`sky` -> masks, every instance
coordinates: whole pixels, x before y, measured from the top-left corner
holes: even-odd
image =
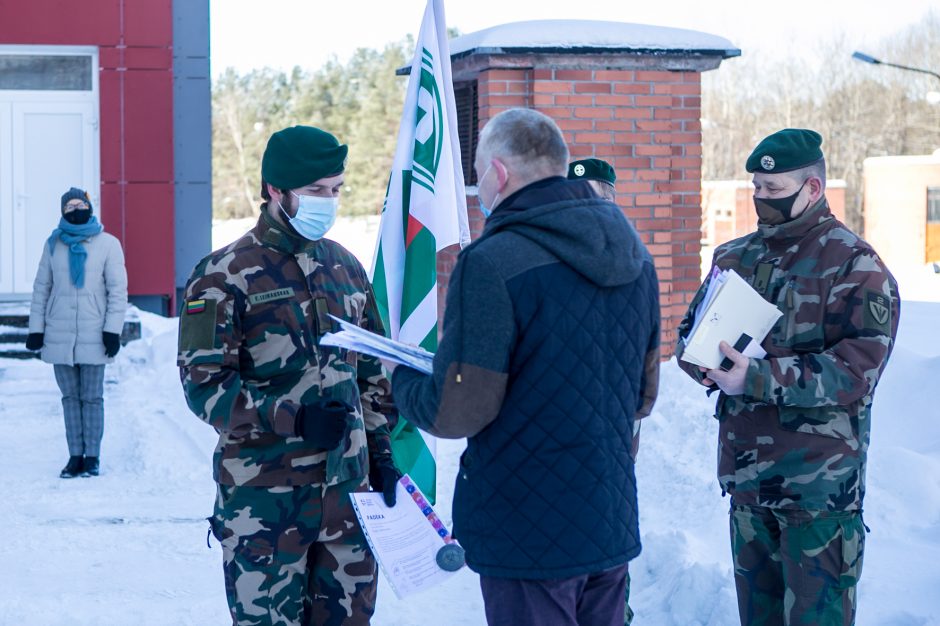
[[[794,0],[788,3],[762,4],[741,0],[661,0],[657,2],[606,0],[583,2],[548,0],[460,0],[444,1],[448,26],[467,33],[510,22],[545,19],[578,19],[626,22],[697,30],[727,38],[747,55],[760,55],[769,62],[782,55],[811,54],[817,40],[844,36],[848,45],[862,49],[921,19],[927,11],[938,6],[936,0]],[[357,47],[378,48],[417,32],[427,0],[350,0],[329,3],[311,0],[210,0],[210,29],[211,72],[214,77],[230,66],[242,72],[266,66],[287,70],[297,65],[310,69],[318,68],[332,55],[345,62]]]

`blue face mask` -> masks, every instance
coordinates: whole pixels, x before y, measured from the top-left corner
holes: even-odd
[[[488,208],[483,201],[482,196],[478,194],[478,200],[481,211],[486,219],[492,214],[492,209]],[[492,168],[492,163],[480,178],[478,181],[478,191],[486,176]],[[499,197],[499,193],[497,193],[493,201],[494,209],[497,204],[497,201]]]
[[[300,195],[290,191],[298,200],[298,207],[295,217],[290,217],[279,203],[278,204],[291,226],[303,237],[309,240],[314,241],[321,239],[334,224],[336,219],[339,202],[338,197],[324,197]]]

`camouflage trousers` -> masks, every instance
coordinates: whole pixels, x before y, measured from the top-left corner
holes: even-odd
[[[844,626],[854,624],[856,608],[856,586],[861,575],[865,537],[865,528],[859,512],[792,511],[756,506],[731,506],[730,529],[739,612],[742,625],[755,626]]]
[[[631,580],[628,570],[626,576],[625,601],[625,609],[624,626],[631,626],[634,617],[634,613],[629,605],[630,589]]]
[[[219,485],[214,513],[210,520],[213,533],[222,545],[226,595],[234,624],[239,626],[312,625],[367,625],[374,611],[376,598],[376,563],[362,532],[350,503],[349,492],[368,490],[367,479],[357,479],[331,487],[312,485],[292,487],[254,487]]]

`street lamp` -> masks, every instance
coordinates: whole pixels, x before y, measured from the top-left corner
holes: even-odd
[[[859,60],[859,61],[875,65],[880,64],[905,70],[928,74],[940,80],[940,73],[934,72],[929,70],[911,67],[903,65],[883,61],[861,52],[856,51],[852,53],[852,58]]]

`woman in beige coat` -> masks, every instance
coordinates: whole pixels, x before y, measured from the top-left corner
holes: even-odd
[[[120,347],[120,336],[127,304],[127,280],[123,253],[119,240],[106,232],[92,213],[92,205],[85,190],[72,188],[61,197],[62,219],[45,244],[33,288],[27,349],[41,350],[41,360],[53,364],[55,376],[61,392],[70,459],[59,475],[63,478],[98,475],[100,444],[103,433],[103,384],[105,364],[112,362]]]

